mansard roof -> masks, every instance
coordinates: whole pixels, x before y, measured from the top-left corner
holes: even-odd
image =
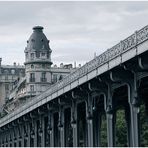
[[[41,26],[37,26],[33,27],[33,32],[28,41],[27,42],[27,49],[30,50],[51,50],[49,46],[49,41],[43,32],[43,29],[45,29]]]

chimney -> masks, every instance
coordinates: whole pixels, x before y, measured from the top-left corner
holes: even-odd
[[[74,68],[76,68],[76,62],[74,62]]]
[[[16,62],[14,62],[13,65],[16,66]]]
[[[94,58],[96,58],[97,54],[96,56],[96,52],[94,52]]]
[[[60,65],[60,68],[64,68],[62,67],[64,66],[62,62]]]

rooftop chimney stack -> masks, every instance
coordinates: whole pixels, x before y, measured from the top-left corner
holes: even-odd
[[[13,65],[16,66],[16,62],[14,62]]]

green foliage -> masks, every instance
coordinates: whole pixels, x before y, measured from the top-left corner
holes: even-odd
[[[117,146],[121,147],[126,146],[127,142],[127,131],[124,112],[123,110],[118,110],[116,116],[117,117],[116,120],[116,131],[115,129],[116,133],[116,146]],[[101,132],[101,147],[107,147],[107,126],[106,117],[104,114],[102,117]]]
[[[141,122],[140,127],[140,146],[144,147],[148,147],[148,138],[147,140],[148,136],[148,118],[146,114],[146,112],[145,105],[141,105],[140,110],[140,124]]]
[[[122,147],[127,146],[127,129],[126,125],[125,116],[124,110],[118,110],[116,114],[116,146],[118,147]]]
[[[102,116],[101,132],[101,147],[107,147],[107,126],[106,117],[104,113]]]

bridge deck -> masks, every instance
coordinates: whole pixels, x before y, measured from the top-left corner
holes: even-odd
[[[42,105],[56,98],[61,95],[86,82],[91,79],[92,79],[101,74],[125,62],[134,57],[143,53],[148,50],[148,41],[147,43],[148,37],[148,26],[145,26],[145,27],[136,32],[119,43],[106,51],[77,70],[69,75],[61,81],[60,81],[55,84],[50,88],[40,95],[35,97],[25,104],[13,112],[0,119],[0,127],[1,127],[10,122],[29,112]]]

